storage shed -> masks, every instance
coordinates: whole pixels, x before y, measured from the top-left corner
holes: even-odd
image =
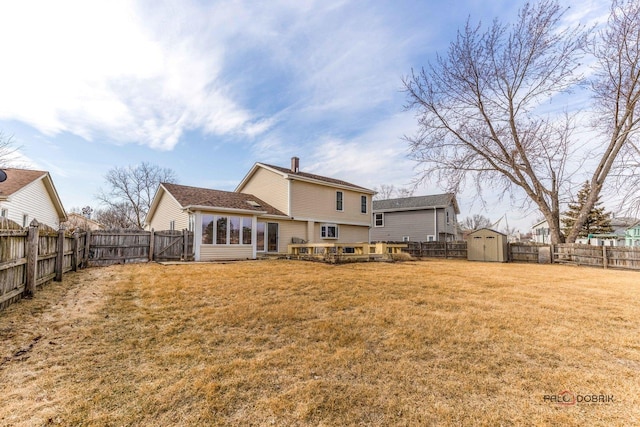
[[[467,250],[468,260],[473,261],[500,262],[508,262],[508,243],[506,235],[491,229],[484,228],[475,231],[469,234],[467,244],[468,252]]]

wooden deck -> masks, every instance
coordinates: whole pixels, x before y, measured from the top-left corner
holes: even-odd
[[[329,262],[367,261],[372,260],[393,260],[394,256],[400,256],[402,249],[407,247],[407,244],[367,243],[306,243],[302,244],[288,244],[288,257],[292,259],[311,259]]]

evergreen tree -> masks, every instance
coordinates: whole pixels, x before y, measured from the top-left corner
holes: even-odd
[[[602,207],[598,197],[585,222],[578,234],[578,237],[588,237],[589,234],[603,234],[612,232],[610,213],[605,211],[604,207]],[[561,220],[563,227],[563,231],[566,235],[573,226],[580,211],[586,202],[589,195],[590,187],[588,180],[577,194],[577,202],[568,204],[568,209]]]

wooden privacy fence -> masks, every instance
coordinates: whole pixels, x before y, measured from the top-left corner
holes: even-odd
[[[125,230],[102,230],[87,232],[89,253],[88,262],[90,266],[104,266],[118,264],[153,261],[193,261],[193,232],[185,230],[180,231],[174,230],[161,231]]]
[[[70,234],[60,230],[55,230],[34,220],[29,227],[24,229],[16,224],[8,221],[3,221],[0,225],[0,310],[25,296],[34,296],[36,288],[53,280],[60,281],[65,272],[83,267],[87,263],[82,254],[85,248],[85,244],[78,233]]]
[[[560,263],[581,265],[594,266],[605,268],[620,268],[625,269],[640,270],[640,248],[630,247],[602,246],[595,246],[579,244],[558,244],[553,246],[553,262]]]
[[[55,230],[34,220],[26,229],[11,221],[0,219],[0,310],[23,297],[35,295],[36,288],[53,280],[61,281],[64,273],[77,270],[89,266],[103,266],[136,262],[193,260],[193,233],[186,231],[151,231],[127,230],[87,231],[77,230],[72,233],[67,232],[63,229]]]
[[[559,244],[555,245],[517,242],[509,244],[509,251],[508,258],[510,262],[537,263],[559,263],[601,267],[640,270],[640,248],[608,246],[596,246],[577,244]],[[406,242],[407,246],[403,251],[408,253],[414,257],[441,258],[458,258],[467,259],[467,242]]]
[[[417,258],[425,257],[438,258],[456,258],[467,259],[467,242],[461,241],[456,242],[403,242],[408,246],[404,251]]]

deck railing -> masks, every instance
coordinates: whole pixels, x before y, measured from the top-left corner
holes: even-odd
[[[288,244],[288,257],[296,259],[317,259],[332,262],[358,260],[393,259],[396,255],[398,258],[407,244],[368,243],[301,243],[301,244]]]

